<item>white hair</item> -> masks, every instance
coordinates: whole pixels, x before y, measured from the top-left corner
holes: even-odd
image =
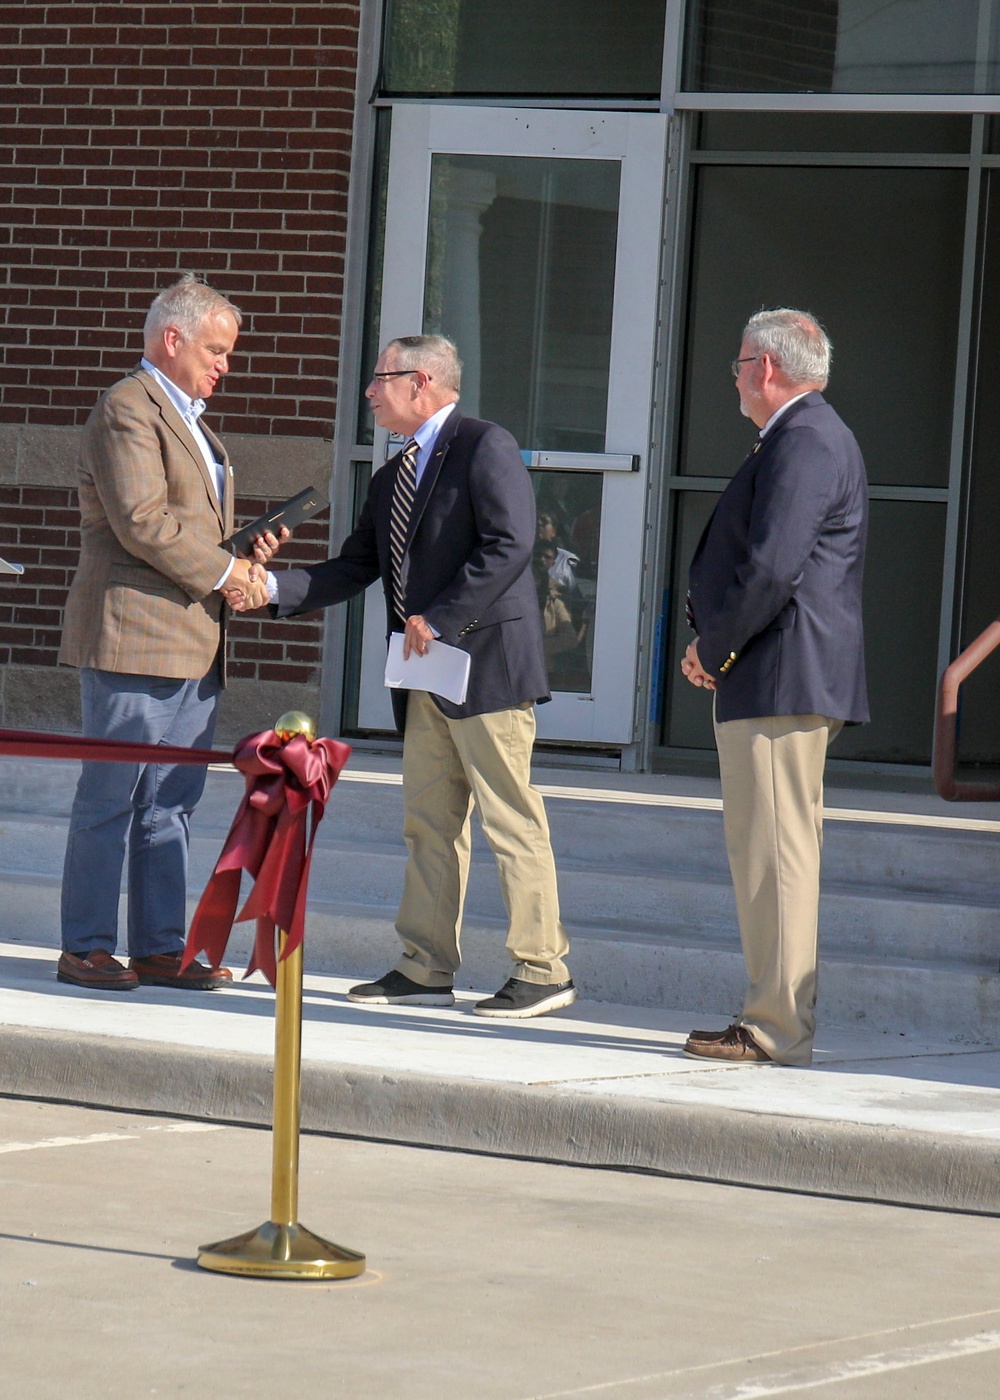
[[[169,326],[175,327],[188,339],[196,335],[206,318],[225,313],[232,315],[238,327],[242,322],[242,314],[236,306],[194,274],[185,272],[177,282],[160,293],[154,300],[147,314],[144,326],[144,342],[147,347],[160,339]]]
[[[825,389],[829,377],[832,354],[831,342],[816,318],[809,313],[787,308],[760,311],[750,318],[743,332],[743,339],[759,354],[766,354],[779,366],[792,385],[816,384]]]
[[[460,393],[462,364],[455,343],[442,335],[415,335],[395,338],[385,347],[396,349],[399,368],[411,370],[422,369],[430,373],[432,378],[439,382],[443,388]]]

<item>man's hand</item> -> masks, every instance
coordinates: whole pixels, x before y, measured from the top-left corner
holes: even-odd
[[[693,685],[715,691],[716,687],[716,679],[705,671],[700,662],[697,649],[697,638],[688,645],[681,663],[681,670],[684,675]]]
[[[221,591],[226,601],[232,610],[238,612],[252,611],[265,605],[269,600],[266,577],[266,571],[261,565],[237,558]]]
[[[253,543],[253,556],[255,561],[260,564],[266,564],[278,551],[281,545],[291,538],[291,532],[287,526],[281,526],[277,536],[270,532],[257,537]]]
[[[403,650],[404,660],[408,659],[413,650],[419,655],[426,654],[428,643],[434,639],[434,634],[421,615],[412,615],[407,619],[404,633]]]

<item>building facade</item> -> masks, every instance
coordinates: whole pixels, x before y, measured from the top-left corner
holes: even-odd
[[[139,310],[176,269],[203,270],[250,315],[220,406],[249,514],[311,482],[330,486],[332,517],[295,543],[300,557],[315,557],[349,531],[372,471],[393,447],[369,419],[362,396],[380,340],[422,329],[452,335],[465,358],[464,408],[508,425],[522,445],[538,499],[536,562],[554,701],[538,711],[541,743],[632,769],[680,765],[713,749],[705,698],[679,682],[685,570],[705,519],[749,444],[728,371],[745,318],[763,305],[802,305],[825,322],[836,349],[829,396],[859,437],[869,471],[873,511],[865,600],[873,723],[840,736],[839,761],[909,770],[929,763],[936,679],[949,659],[1000,611],[992,570],[992,527],[1000,508],[991,387],[1000,282],[1000,4],[995,0],[632,0],[614,9],[591,0],[370,0],[365,5],[22,5],[38,22],[5,34],[11,222],[0,457],[1,549],[27,566],[23,579],[0,586],[4,723],[70,724],[66,680],[51,665],[73,540],[73,436],[101,386],[136,359]],[[273,718],[286,694],[320,707],[324,729],[369,743],[390,743],[381,603],[374,597],[301,624],[234,623],[233,722]],[[988,665],[965,689],[960,750],[968,763],[1000,763],[1000,724]]]

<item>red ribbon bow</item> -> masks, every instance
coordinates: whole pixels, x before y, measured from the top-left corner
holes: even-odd
[[[323,737],[311,743],[301,734],[284,743],[272,729],[242,740],[233,753],[232,764],[246,774],[246,790],[219,859],[202,896],[189,931],[182,966],[187,966],[202,950],[214,967],[221,963],[234,921],[257,920],[254,950],[245,976],[260,968],[274,987],[276,980],[275,929],[284,929],[288,935],[282,957],[290,955],[303,941],[308,878],[315,835],[331,791],[351,751],[347,745]],[[255,879],[254,888],[238,916],[236,912],[243,869]]]

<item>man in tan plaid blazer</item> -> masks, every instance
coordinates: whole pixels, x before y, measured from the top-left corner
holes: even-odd
[[[91,737],[202,747],[212,743],[224,666],[224,605],[220,589],[243,590],[249,603],[257,590],[250,563],[234,557],[225,544],[233,525],[233,473],[223,445],[198,417],[228,365],[242,318],[236,306],[189,275],[156,297],[145,322],[142,364],[101,396],[84,429],[79,470],[82,554],[68,598],[59,660],[80,670],[84,735]],[[179,972],[184,943],[189,818],[205,787],[203,767],[96,762],[84,764],[71,815],[62,886],[62,949],[57,978],[82,987],[125,990],[144,984],[210,989],[231,980],[228,970],[195,965]],[[118,903],[126,845],[128,850],[128,969],[116,959]]]

